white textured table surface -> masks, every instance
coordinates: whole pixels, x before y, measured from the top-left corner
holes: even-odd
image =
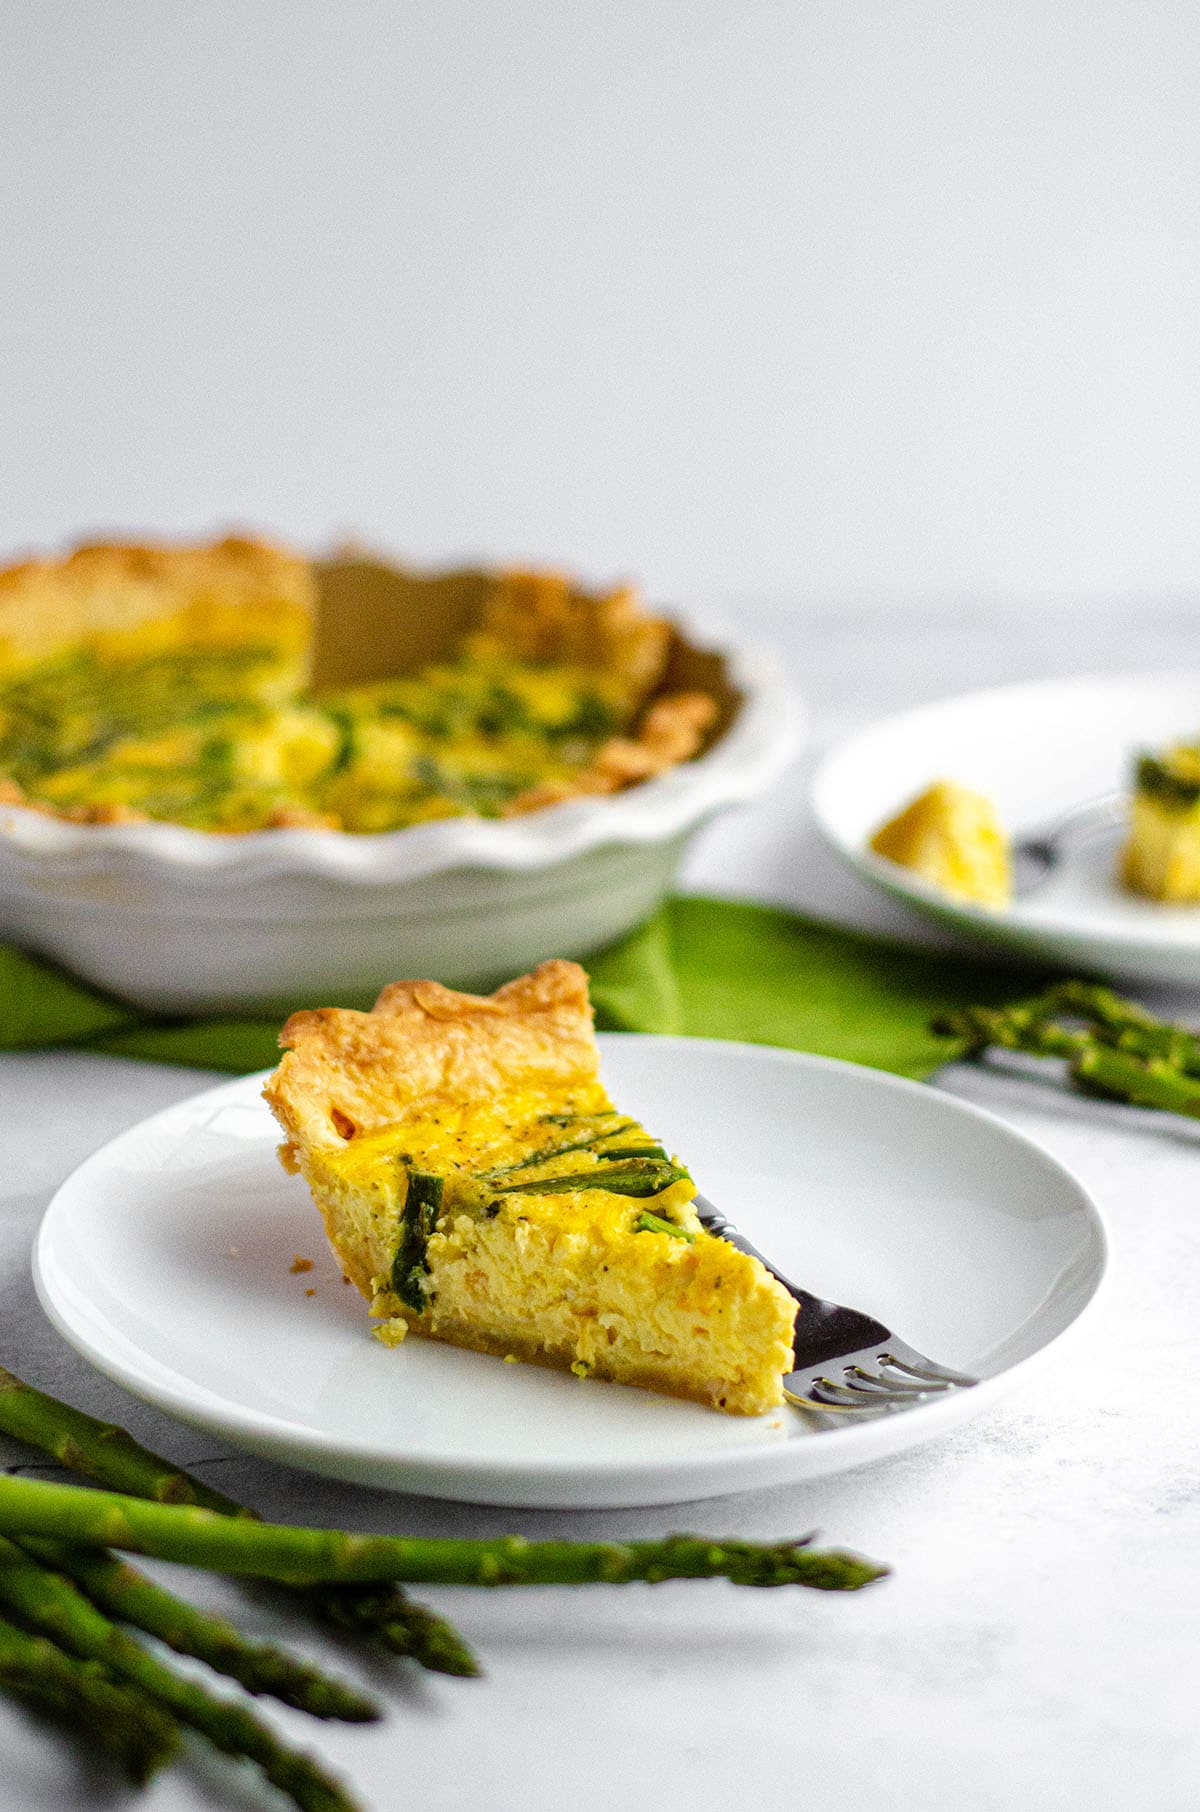
[[[855,1598],[737,1591],[720,1583],[587,1592],[429,1593],[481,1651],[489,1676],[475,1684],[409,1677],[401,1665],[365,1669],[390,1703],[387,1722],[357,1731],[278,1714],[298,1740],[317,1743],[379,1812],[546,1812],[563,1806],[636,1812],[815,1805],[847,1812],[1009,1812],[1009,1808],[1189,1812],[1200,1802],[1200,1372],[1193,1333],[1200,1290],[1200,1130],[1068,1097],[1051,1086],[958,1067],[938,1083],[1005,1115],[1075,1169],[1099,1199],[1113,1235],[1113,1279],[1105,1300],[1022,1394],[942,1442],[844,1478],[664,1511],[584,1514],[497,1512],[352,1490],[234,1456],[134,1403],[79,1362],[43,1321],[29,1279],[30,1240],[52,1189],[82,1157],[125,1125],[207,1084],[207,1075],[103,1058],[55,1054],[0,1059],[0,1356],[29,1377],[94,1412],[109,1415],[268,1515],[414,1532],[636,1535],[677,1527],[765,1537],[815,1528],[894,1565],[893,1579]],[[788,647],[813,715],[813,749],[880,712],[975,684],[1106,667],[1200,665],[1200,631],[1192,614],[1145,609],[1081,620],[972,612],[759,614],[760,625]],[[695,886],[789,900],[828,915],[899,928],[906,922],[839,872],[808,832],[799,775],[756,808],[707,832],[686,873]],[[0,1702],[2,1812],[125,1803],[116,1778],[92,1774],[9,1706]],[[148,1812],[277,1803],[226,1765],[194,1758],[146,1795]],[[309,1628],[211,1584],[211,1601],[236,1605],[242,1622],[335,1658]],[[0,1440],[0,1462],[16,1467],[27,1455]]]

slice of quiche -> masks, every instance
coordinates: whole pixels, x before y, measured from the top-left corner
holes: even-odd
[[[870,846],[877,854],[910,869],[952,897],[994,908],[1003,908],[1011,902],[1012,883],[1009,839],[990,800],[981,794],[944,779],[934,783],[871,835]]]
[[[368,1299],[388,1342],[412,1332],[506,1358],[524,1359],[690,1398],[732,1413],[756,1414],[782,1401],[781,1378],[790,1368],[795,1301],[759,1262],[703,1230],[690,1203],[696,1189],[687,1171],[637,1120],[614,1107],[600,1080],[585,971],[574,963],[552,960],[485,997],[455,992],[433,981],[399,981],[386,988],[370,1013],[336,1009],[298,1012],[282,1028],[285,1055],[263,1091],[286,1136],[280,1155],[286,1168],[304,1173],[344,1273]]]
[[[1179,743],[1159,753],[1143,753],[1136,762],[1128,837],[1120,855],[1119,872],[1124,885],[1132,891],[1163,902],[1179,904],[1200,904],[1200,746]]]

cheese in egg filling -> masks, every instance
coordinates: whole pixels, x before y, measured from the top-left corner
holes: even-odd
[[[484,998],[458,993],[431,981],[399,982],[386,988],[370,1014],[328,1008],[292,1015],[280,1034],[286,1053],[264,1092],[285,1133],[282,1161],[304,1174],[345,1274],[367,1298],[389,1342],[414,1333],[506,1358],[514,1357],[690,1398],[732,1413],[755,1414],[779,1404],[790,1360],[795,1301],[758,1261],[703,1231],[692,1205],[695,1187],[686,1167],[635,1118],[613,1105],[600,1079],[585,973],[574,963],[551,961]]]

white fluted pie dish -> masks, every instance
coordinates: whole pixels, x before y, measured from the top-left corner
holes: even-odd
[[[17,805],[0,804],[0,937],[20,942],[119,997],[164,1014],[289,1007],[306,1000],[365,1001],[396,975],[433,975],[453,986],[488,986],[551,955],[581,958],[621,936],[652,912],[669,888],[689,838],[716,813],[752,799],[776,778],[799,750],[802,713],[781,665],[765,650],[739,645],[675,615],[688,644],[716,657],[733,706],[727,727],[704,753],[620,794],[576,799],[513,819],[451,818],[374,835],[303,827],[223,836],[167,823],[76,824]]]

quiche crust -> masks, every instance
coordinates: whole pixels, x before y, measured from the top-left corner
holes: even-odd
[[[292,659],[286,681],[298,686],[308,678],[307,653],[318,595],[311,563],[265,541],[232,536],[210,545],[96,543],[81,546],[61,559],[32,559],[0,570],[0,674],[84,642],[118,653],[126,637],[138,636],[138,648],[195,642],[244,641],[262,631]]]
[[[304,1174],[344,1273],[370,1303],[390,1343],[411,1332],[484,1352],[600,1376],[700,1401],[731,1413],[758,1414],[782,1401],[781,1378],[790,1368],[795,1301],[758,1261],[704,1232],[690,1203],[695,1187],[682,1166],[612,1105],[600,1081],[585,972],[572,962],[551,961],[482,998],[423,981],[398,982],[385,989],[371,1013],[328,1008],[294,1014],[280,1033],[286,1053],[263,1092],[285,1135],[280,1154],[286,1168]],[[418,1248],[407,1245],[420,1189],[435,1205]]]
[[[338,1008],[305,1009],[288,1017],[278,1037],[285,1054],[264,1089],[264,1096],[286,1134],[289,1154],[295,1161],[398,1122],[418,1111],[467,1102],[522,1085],[549,1093],[596,1081],[599,1069],[585,971],[575,962],[551,960],[484,997],[463,993],[431,980],[401,980],[386,986],[369,1012]]]

